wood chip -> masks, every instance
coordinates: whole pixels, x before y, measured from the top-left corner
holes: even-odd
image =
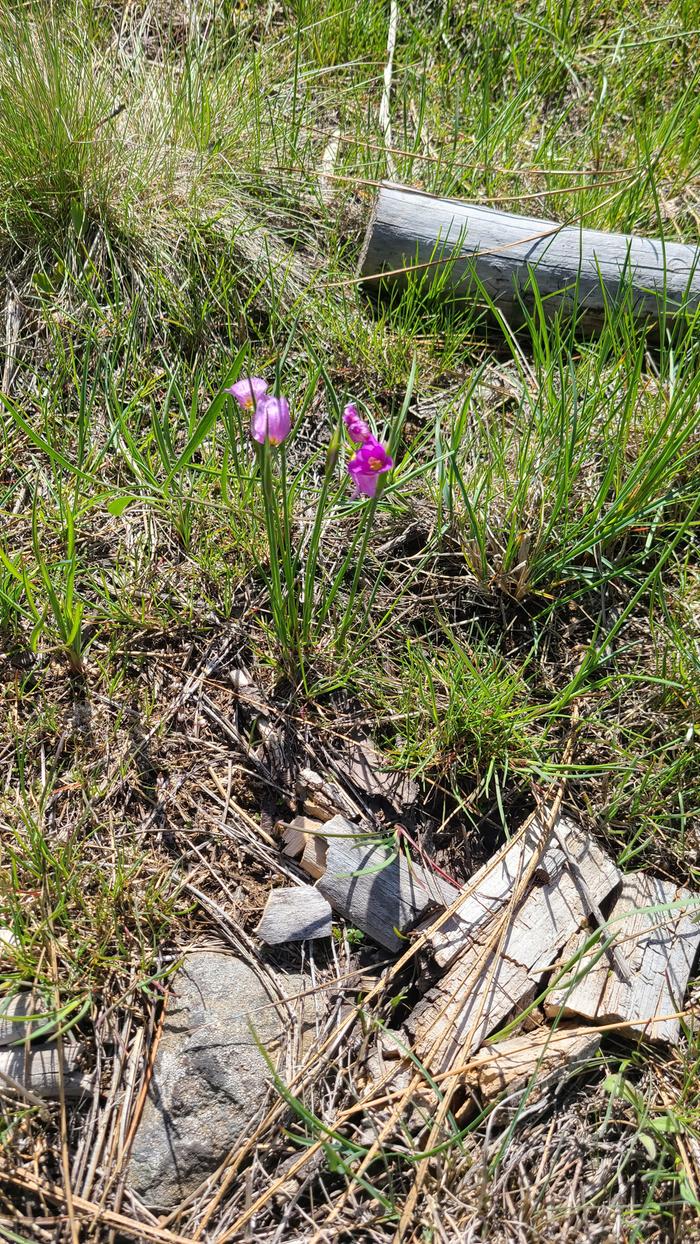
[[[306,844],[306,834],[303,829],[299,828],[297,822],[318,824],[318,822],[312,822],[310,818],[304,817],[296,817],[295,821],[281,827],[282,853],[287,857],[296,860],[300,859]]]
[[[327,841],[317,834],[309,834],[299,862],[302,869],[311,877],[316,880],[323,876],[327,867]]]
[[[534,1034],[521,1034],[481,1049],[474,1057],[473,1066],[479,1090],[483,1098],[490,1100],[504,1092],[514,1091],[536,1076],[538,1088],[544,1079],[559,1071],[567,1071],[586,1062],[597,1050],[601,1041],[601,1033],[589,1027],[568,1027],[563,1025],[553,1030],[549,1027],[540,1029]]]
[[[620,1022],[628,1024],[630,1033],[643,1033],[648,1039],[676,1043],[680,1035],[680,1019],[654,1019],[655,1016],[668,1016],[682,1008],[689,976],[700,940],[700,898],[673,884],[637,871],[625,877],[621,894],[609,916],[608,931],[629,965],[630,983],[625,983],[605,956],[600,957],[600,945],[595,946],[575,967],[573,976],[581,976],[575,983],[564,982],[546,999],[547,1014],[581,1016],[598,1023]],[[591,933],[581,932],[571,938],[563,950],[563,962],[568,961],[583,948]],[[672,910],[645,912],[643,908],[664,906],[678,902],[683,905]]]
[[[512,911],[499,900],[493,915],[485,921],[480,915],[476,938],[465,939],[465,948],[444,977],[426,995],[411,1014],[407,1025],[414,1039],[415,1054],[434,1072],[448,1070],[455,1058],[467,1058],[489,1034],[513,1012],[524,1008],[537,994],[542,976],[552,967],[560,948],[588,917],[587,902],[577,870],[571,872],[564,853],[556,842],[549,842],[545,853],[548,881],[535,887]],[[599,905],[620,883],[620,874],[612,862],[583,831],[570,824],[567,831],[567,849],[585,875],[586,889]]]
[[[296,784],[297,796],[303,801],[305,814],[326,821],[338,813],[351,818],[360,817],[362,811],[349,796],[336,783],[325,780],[316,770],[304,769],[299,772]]]
[[[312,940],[331,936],[332,930],[332,913],[329,904],[315,887],[301,885],[277,889],[270,892],[260,923],[256,930],[257,936],[268,945],[275,945],[293,941]]]
[[[304,800],[303,807],[305,818],[313,819],[324,823],[331,819],[336,814],[332,809],[324,806],[311,800]]]
[[[395,857],[382,845],[361,838],[356,825],[337,815],[323,827],[328,844],[325,874],[317,881],[318,889],[328,900],[334,910],[381,945],[395,953],[406,947],[406,939],[401,937],[432,909],[448,906],[457,898],[458,890],[434,874],[402,856]]]
[[[283,854],[298,861],[307,874],[316,880],[324,874],[326,867],[327,842],[322,835],[323,822],[300,815],[282,829]]]

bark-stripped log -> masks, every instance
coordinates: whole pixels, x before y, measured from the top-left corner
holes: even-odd
[[[693,313],[700,304],[700,250],[692,245],[563,225],[451,199],[442,199],[411,188],[383,183],[367,232],[359,268],[366,290],[377,290],[378,286],[406,287],[409,273],[424,278],[447,298],[464,298],[487,304],[490,298],[513,327],[524,323],[523,304],[533,307],[533,281],[537,285],[547,315],[563,307],[579,316],[584,331],[600,330],[607,306],[628,295],[637,318],[656,322],[662,312],[673,317],[681,308]]]

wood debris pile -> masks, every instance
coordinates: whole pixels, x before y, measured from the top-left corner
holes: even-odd
[[[596,1050],[605,1029],[658,1042],[675,1043],[680,1039],[683,1003],[700,939],[700,898],[673,883],[638,872],[623,875],[590,834],[554,808],[538,813],[460,889],[404,855],[393,853],[364,826],[348,818],[347,799],[343,812],[333,812],[335,787],[314,774],[300,782],[312,796],[303,801],[306,815],[281,826],[283,854],[298,863],[332,910],[387,950],[398,955],[419,937],[428,986],[406,1020],[406,1048],[431,1076],[447,1076],[462,1064],[469,1067],[470,1081],[487,1099],[533,1075],[584,1062]],[[520,1018],[520,1033],[485,1045],[491,1035]],[[283,891],[294,906],[295,888]]]

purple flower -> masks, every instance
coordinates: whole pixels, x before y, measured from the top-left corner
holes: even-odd
[[[344,409],[343,419],[352,440],[357,443],[363,444],[367,442],[372,438],[372,434],[368,424],[361,418],[354,404],[348,404]]]
[[[371,435],[347,464],[347,469],[355,485],[355,492],[370,497],[375,497],[379,476],[388,472],[393,467],[393,460],[382,445]]]
[[[264,396],[257,403],[251,422],[250,432],[253,439],[263,445],[267,439],[272,446],[279,446],[291,432],[291,423],[288,400],[284,397]]]
[[[224,391],[232,395],[244,410],[254,410],[261,398],[267,393],[268,385],[264,379],[257,377],[248,377],[236,382]]]

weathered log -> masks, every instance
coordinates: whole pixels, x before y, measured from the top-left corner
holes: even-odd
[[[358,270],[368,291],[383,286],[405,287],[411,274],[438,289],[447,298],[464,298],[487,304],[490,299],[513,327],[523,326],[523,305],[532,307],[534,281],[548,315],[562,308],[576,314],[584,331],[600,330],[607,306],[629,296],[636,318],[655,322],[662,313],[673,316],[682,309],[692,313],[700,304],[700,250],[692,245],[563,225],[451,199],[443,199],[408,187],[383,183],[367,232]]]

